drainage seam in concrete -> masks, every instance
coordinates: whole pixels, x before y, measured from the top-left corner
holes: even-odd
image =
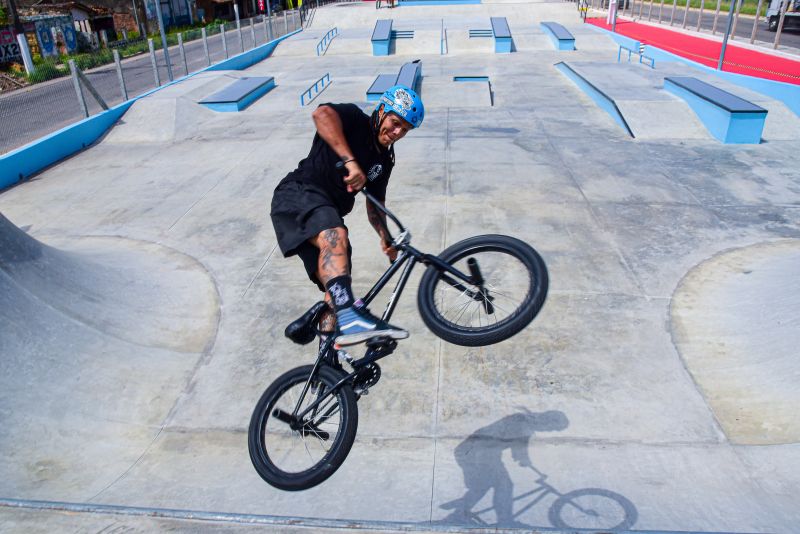
[[[358,530],[376,530],[406,532],[451,532],[456,533],[469,532],[478,533],[482,532],[503,533],[525,532],[529,534],[549,533],[573,534],[579,530],[565,530],[538,527],[508,528],[489,526],[474,527],[461,525],[443,525],[424,522],[418,523],[371,520],[358,520],[311,518],[292,516],[284,516],[215,512],[177,509],[138,507],[128,506],[0,498],[0,508],[11,508],[58,512],[98,514],[200,521],[219,523],[261,525],[278,525],[294,527]],[[637,531],[614,531],[620,534],[630,533],[645,534],[691,534],[697,531],[635,530]],[[703,531],[703,534],[724,534],[721,532]],[[580,532],[608,532],[580,529]]]

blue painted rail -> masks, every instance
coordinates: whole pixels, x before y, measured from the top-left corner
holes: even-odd
[[[391,30],[391,39],[414,39],[414,30]]]
[[[686,101],[714,137],[726,144],[759,144],[768,111],[761,107],[735,95],[692,77],[668,77],[664,79],[664,89]]]
[[[637,41],[635,43],[635,48],[631,48],[623,44],[619,44],[618,57],[618,63],[621,62],[621,55],[623,50],[628,51],[628,62],[631,62],[631,57],[634,53],[639,56],[639,63],[644,63],[644,60],[650,61],[649,66],[654,69],[655,67],[655,62],[654,58],[645,55],[647,46]]]
[[[259,98],[275,87],[274,77],[245,77],[237,80],[222,90],[215,93],[199,101],[199,103],[215,111],[222,112],[237,112],[243,110]]]
[[[335,27],[330,30],[325,35],[316,46],[316,50],[317,56],[324,55],[326,52],[333,38],[338,35],[338,29],[339,28]]]
[[[493,37],[493,33],[491,29],[469,29],[469,38],[488,38]]]
[[[330,74],[327,73],[300,95],[300,101],[301,107],[306,105],[315,99],[330,83]],[[306,96],[308,96],[308,101],[304,100]]]

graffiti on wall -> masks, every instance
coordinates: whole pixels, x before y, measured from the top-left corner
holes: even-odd
[[[3,64],[22,61],[20,49],[16,40],[16,36],[11,26],[0,26],[0,64]]]
[[[71,16],[58,16],[36,21],[35,24],[35,31],[42,56],[54,56],[64,53],[71,53],[76,51],[78,46],[77,37]]]

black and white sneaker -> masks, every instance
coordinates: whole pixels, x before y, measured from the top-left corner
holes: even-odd
[[[337,328],[338,334],[335,341],[337,345],[344,346],[361,343],[376,337],[388,337],[392,339],[405,339],[409,335],[406,330],[394,326],[374,316],[364,308],[350,307],[337,312]]]

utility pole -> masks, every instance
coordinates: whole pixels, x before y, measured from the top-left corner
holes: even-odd
[[[723,69],[724,59],[725,54],[729,37],[732,29],[734,17],[734,13],[738,0],[733,0],[730,4],[729,14],[727,28],[723,40],[720,54],[717,67],[717,70],[721,71]]]
[[[18,34],[24,33],[23,27],[18,15],[16,6],[14,0],[8,0],[10,22]]]

